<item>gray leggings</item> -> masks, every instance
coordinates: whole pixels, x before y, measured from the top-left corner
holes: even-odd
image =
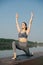
[[[23,42],[24,43],[20,42],[17,42],[13,41],[12,43],[12,47],[15,54],[16,52],[16,48],[20,50],[23,50],[26,54],[27,55],[29,56],[30,54],[28,46],[28,44]]]

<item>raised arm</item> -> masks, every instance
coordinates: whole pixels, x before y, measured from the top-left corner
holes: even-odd
[[[18,14],[16,12],[16,26],[19,33],[20,31],[20,29],[18,21]]]
[[[28,35],[30,32],[30,30],[32,25],[33,15],[33,11],[31,14],[30,22],[29,20],[29,25],[26,32],[27,32]]]

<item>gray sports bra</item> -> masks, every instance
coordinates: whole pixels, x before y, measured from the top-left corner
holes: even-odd
[[[26,32],[22,33],[19,33],[18,36],[20,38],[27,38],[28,36],[26,33]]]

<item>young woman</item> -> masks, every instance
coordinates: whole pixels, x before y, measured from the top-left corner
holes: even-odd
[[[18,32],[18,43],[15,43],[15,41],[13,41],[12,45],[14,52],[14,57],[11,59],[16,59],[16,48],[22,50],[26,53],[27,57],[28,56],[32,55],[30,54],[28,45],[27,40],[28,36],[30,32],[31,27],[33,18],[33,13],[31,13],[31,17],[29,22],[29,26],[27,28],[27,24],[24,22],[22,22],[21,27],[21,29],[18,22],[18,14],[16,14],[16,24]]]

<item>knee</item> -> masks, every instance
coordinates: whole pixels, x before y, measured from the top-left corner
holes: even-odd
[[[14,44],[15,44],[15,41],[11,42]]]
[[[13,41],[12,44],[13,47],[15,45],[15,41]]]

